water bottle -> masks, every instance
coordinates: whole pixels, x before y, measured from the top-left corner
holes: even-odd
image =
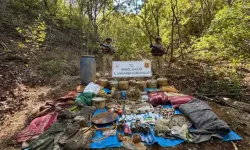
[[[125,100],[126,100],[126,91],[124,89],[122,92],[122,99]]]

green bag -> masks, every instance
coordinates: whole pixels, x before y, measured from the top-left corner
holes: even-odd
[[[76,103],[79,102],[82,104],[84,104],[90,106],[92,105],[92,98],[93,98],[97,95],[94,93],[86,92],[82,92],[84,93],[79,94],[76,99],[75,101]]]

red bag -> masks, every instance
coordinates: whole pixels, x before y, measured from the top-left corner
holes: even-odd
[[[154,92],[148,93],[149,100],[148,100],[150,104],[152,104],[154,106],[160,105],[164,105],[169,103],[168,97],[163,93],[165,92],[161,92],[157,91],[159,92]]]
[[[186,95],[184,96],[169,96],[168,98],[173,106],[174,108],[178,108],[181,104],[184,104],[192,100],[194,98],[192,96]]]

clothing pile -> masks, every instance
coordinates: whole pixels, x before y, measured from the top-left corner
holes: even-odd
[[[56,150],[62,148],[66,149],[71,150],[89,149],[93,133],[89,128],[87,124],[89,117],[96,109],[92,106],[82,106],[79,111],[76,110],[72,112],[66,109],[65,110],[48,114],[42,117],[37,118],[32,121],[31,124],[18,134],[17,138],[17,142],[21,143],[22,142],[31,142],[25,146],[30,149],[41,150]],[[37,126],[34,126],[35,122]]]

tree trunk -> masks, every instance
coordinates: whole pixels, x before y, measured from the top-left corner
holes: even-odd
[[[175,3],[176,7],[177,16],[175,16],[177,26],[178,38],[178,47],[180,51],[180,55],[183,61],[184,57],[183,52],[181,46],[181,39],[180,24],[179,13],[178,4],[178,0],[175,0],[176,4]]]
[[[201,9],[202,13],[202,19],[201,17],[202,22],[202,26],[204,26],[204,9],[203,0],[200,0]]]
[[[6,0],[1,0],[1,11],[2,13],[5,12],[6,6]]]
[[[212,18],[211,10],[211,6],[209,0],[204,0],[204,4],[206,5],[206,8],[208,12],[208,16],[210,22]]]
[[[171,38],[171,46],[170,57],[169,66],[170,68],[172,61],[173,63],[173,57],[174,47],[173,43],[174,45],[174,27],[175,13],[175,7],[173,3],[173,0],[171,0],[171,4],[172,16],[172,23]]]
[[[90,21],[89,19],[88,26],[88,27],[86,35],[86,49],[85,54],[87,54],[88,56],[89,52],[89,34],[90,30],[89,32],[90,28]]]
[[[1,1],[0,5],[1,3],[0,8],[0,20],[1,22],[2,18],[4,15],[6,7],[6,0],[1,0]]]

